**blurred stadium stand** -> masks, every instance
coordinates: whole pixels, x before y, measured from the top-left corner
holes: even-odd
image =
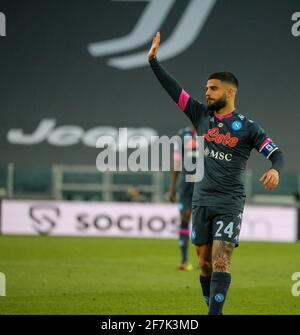
[[[134,134],[149,134],[173,136],[179,129],[190,124],[189,120],[180,112],[157,82],[148,66],[147,53],[151,41],[146,30],[133,35],[144,36],[144,40],[136,45],[127,44],[132,40],[132,31],[144,25],[138,24],[149,8],[149,1],[78,1],[72,8],[65,2],[43,1],[43,5],[37,8],[36,1],[28,0],[21,11],[19,2],[1,1],[1,10],[8,18],[7,37],[1,37],[1,67],[0,86],[2,94],[0,104],[3,117],[0,127],[1,164],[0,169],[0,194],[1,198],[124,201],[136,199],[152,202],[167,202],[169,172],[127,173],[98,173],[94,162],[99,151],[95,148],[96,134],[112,135],[121,127],[127,127]],[[300,38],[293,35],[291,15],[299,8],[299,0],[280,1],[260,0],[247,1],[231,0],[230,7],[226,1],[216,1],[201,28],[190,43],[174,53],[168,42],[165,47],[169,56],[162,59],[163,65],[182,85],[192,96],[203,101],[206,78],[213,72],[226,69],[236,74],[240,81],[241,87],[237,102],[237,111],[260,123],[284,152],[286,164],[278,189],[271,193],[266,192],[258,180],[267,164],[259,154],[253,154],[249,162],[246,178],[246,191],[248,203],[299,205],[300,183],[300,168],[296,145],[297,141],[299,113],[298,97],[300,70],[299,64]],[[194,1],[181,1],[177,0],[172,6],[157,28],[161,31],[163,43],[176,37],[184,14]],[[114,62],[123,54],[126,59],[145,51],[143,64],[136,64],[126,69]],[[106,48],[121,39],[124,48],[107,52]],[[91,53],[91,44],[104,50],[103,54]],[[24,41],[24,27],[26,25],[26,38]],[[184,39],[180,38],[177,42],[181,44]],[[158,19],[155,11],[153,17]],[[138,192],[143,193],[139,199]]]
[[[170,175],[169,172],[110,172],[100,173],[95,166],[83,165],[55,165],[47,167],[42,167],[18,165],[10,164],[0,166],[0,197],[5,198],[32,199],[73,200],[100,201],[131,201],[130,194],[130,190],[134,188],[142,193],[144,201],[149,202],[164,202],[168,201],[167,195]],[[280,186],[276,190],[271,193],[264,189],[261,183],[259,182],[260,174],[247,169],[245,179],[247,203],[258,204],[290,205],[299,207],[300,181],[300,173],[294,172],[288,172],[282,173]]]

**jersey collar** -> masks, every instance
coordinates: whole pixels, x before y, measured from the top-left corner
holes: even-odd
[[[219,115],[215,112],[214,111],[214,116],[218,119],[231,118],[233,116],[234,110],[233,112],[221,115]]]

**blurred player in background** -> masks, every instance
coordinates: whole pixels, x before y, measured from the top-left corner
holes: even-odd
[[[191,218],[192,208],[192,199],[194,184],[193,182],[186,181],[186,174],[192,174],[192,171],[186,171],[185,164],[182,164],[183,157],[186,155],[188,159],[196,158],[197,152],[197,147],[196,130],[191,127],[184,127],[177,132],[181,140],[175,147],[173,159],[173,168],[171,172],[171,177],[169,191],[171,202],[176,202],[176,185],[178,188],[179,197],[178,206],[180,213],[180,220],[179,237],[178,241],[181,252],[181,263],[178,269],[181,270],[192,270],[193,268],[188,259],[188,253],[190,233],[189,224]]]
[[[158,32],[154,37],[148,56],[151,67],[159,81],[178,106],[190,119],[199,136],[204,136],[204,176],[202,180],[195,182],[192,203],[192,241],[196,248],[200,270],[200,282],[204,298],[208,306],[208,314],[218,315],[223,313],[223,307],[231,281],[230,267],[233,250],[238,244],[245,201],[244,176],[247,161],[253,148],[257,150],[272,162],[272,166],[262,176],[260,180],[268,191],[276,188],[279,182],[279,173],[283,167],[283,155],[275,143],[267,136],[265,131],[256,123],[235,110],[235,98],[239,84],[237,79],[231,72],[217,72],[210,75],[206,85],[206,105],[194,99],[165,71],[156,58],[160,42],[160,36]]]

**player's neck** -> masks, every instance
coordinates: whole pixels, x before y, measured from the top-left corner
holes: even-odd
[[[227,104],[226,106],[217,111],[216,110],[216,114],[220,115],[224,115],[232,113],[235,109],[235,108],[234,104]]]

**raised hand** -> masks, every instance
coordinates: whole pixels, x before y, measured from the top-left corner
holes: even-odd
[[[152,41],[152,44],[148,54],[148,59],[150,60],[156,57],[160,43],[160,32],[157,32]]]

